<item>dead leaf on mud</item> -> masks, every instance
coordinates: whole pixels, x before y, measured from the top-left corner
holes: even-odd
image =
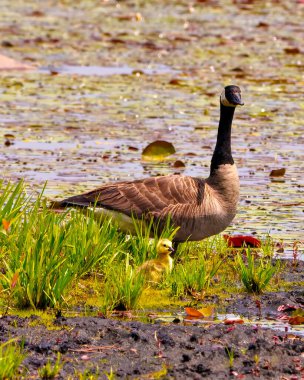
[[[190,307],[185,307],[185,311],[187,315],[187,317],[202,318],[205,316],[198,310]]]
[[[69,351],[83,353],[87,353],[98,352],[104,350],[117,350],[118,348],[118,347],[114,345],[109,345],[111,346],[84,346],[83,348],[75,349],[77,348],[73,349],[74,348],[69,349]]]
[[[214,312],[214,308],[210,306],[208,306],[198,309],[199,312],[202,313],[204,317],[208,317],[212,316]]]
[[[302,316],[297,316],[293,317],[289,317],[288,322],[290,323],[288,324],[295,325],[300,325],[304,324],[304,317]]]
[[[244,320],[240,319],[225,319],[224,322],[225,325],[241,324],[245,323],[244,322]]]

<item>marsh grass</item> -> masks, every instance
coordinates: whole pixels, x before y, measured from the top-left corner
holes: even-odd
[[[45,308],[49,306],[55,306],[61,303],[63,291],[74,277],[73,269],[69,264],[67,258],[63,253],[69,229],[67,226],[62,229],[63,216],[58,217],[57,215],[49,213],[44,207],[42,211],[34,210],[26,215],[18,234],[8,240],[8,253],[7,257],[4,261],[5,267],[5,274],[3,274],[1,281],[3,287],[10,290],[11,294],[15,299],[17,306],[22,307]]]
[[[133,222],[135,231],[134,235],[129,237],[126,241],[125,251],[129,251],[131,255],[130,259],[132,264],[136,267],[140,265],[147,260],[156,257],[156,246],[159,239],[164,238],[173,239],[178,229],[173,227],[170,223],[170,218],[167,219],[160,235],[157,234],[158,228],[157,226],[153,232],[153,220],[151,220],[149,224],[145,225],[144,220],[136,220],[133,216]],[[154,234],[154,240],[149,238]]]
[[[30,196],[26,195],[24,191],[24,185],[22,181],[20,181],[16,184],[9,183],[5,184],[4,182],[0,180],[0,221],[6,220],[11,224],[13,223],[22,215],[21,212],[30,200]]]
[[[188,294],[198,296],[199,293],[201,298],[203,298],[204,294],[209,288],[212,280],[222,264],[222,260],[218,260],[217,258],[206,258],[203,254],[197,259],[187,261],[182,264],[178,264],[172,274],[170,279],[171,283],[172,296],[179,297]]]
[[[181,248],[178,259],[174,259],[180,263],[175,264],[173,271],[167,282],[171,287],[171,294],[175,297],[180,297],[188,294],[203,298],[204,294],[209,288],[212,280],[220,268],[224,260],[218,252],[223,253],[224,247],[223,240],[217,237],[198,243],[188,243]]]
[[[73,267],[77,278],[89,273],[93,270],[105,271],[104,270],[105,265],[109,265],[120,253],[124,251],[125,247],[124,237],[118,231],[116,226],[112,223],[111,219],[104,220],[102,224],[97,223],[94,218],[94,212],[89,210],[86,215],[76,211],[72,212],[72,216],[67,225],[71,232],[68,236],[65,249],[65,254]]]
[[[17,374],[20,366],[26,357],[26,355],[23,349],[22,345],[19,344],[16,339],[12,339],[4,343],[0,344],[0,379],[10,379],[17,378]]]
[[[20,224],[17,233],[10,236],[7,241],[7,246],[8,254],[4,261],[5,267],[5,274],[2,275],[1,282],[4,289],[8,289],[19,307],[45,308],[48,306],[54,306],[62,301],[62,295],[65,288],[74,277],[73,270],[68,264],[67,258],[63,253],[67,237],[70,231],[69,225],[62,227],[65,215],[63,214],[59,215],[49,212],[40,196],[29,211],[23,215],[23,220]]]
[[[130,264],[130,257],[127,253],[124,263],[119,263],[111,268],[107,273],[105,281],[103,301],[103,312],[106,314],[114,310],[133,310],[137,308],[139,303],[140,298],[144,289],[145,281],[144,276],[136,272],[136,271]]]
[[[23,215],[22,211],[28,203],[31,198],[25,194],[23,182],[21,181],[16,184],[8,183],[4,183],[4,181],[0,180],[0,265],[2,265],[2,260],[4,256],[6,251],[5,247],[7,239],[9,233],[18,223],[18,219],[20,219]]]
[[[278,260],[274,265],[272,257],[256,257],[256,255],[252,254],[250,248],[247,248],[246,253],[246,258],[245,260],[239,252],[235,259],[236,270],[241,281],[247,292],[251,293],[258,294],[262,293],[268,285],[273,277],[279,271],[281,266]]]
[[[42,192],[36,197],[27,195],[22,181],[14,185],[0,182],[0,217],[5,221],[0,228],[0,258],[1,304],[7,307],[14,306],[21,308],[30,307],[40,309],[51,307],[59,309],[68,300],[67,291],[79,283],[79,279],[84,276],[90,281],[98,277],[96,287],[97,296],[103,304],[103,310],[108,313],[115,309],[128,310],[137,308],[144,288],[144,279],[135,269],[145,261],[156,256],[156,246],[159,238],[168,238],[172,240],[177,230],[172,227],[169,218],[161,235],[152,239],[148,238],[153,232],[152,221],[147,227],[140,221],[134,220],[135,235],[130,236],[120,232],[110,218],[100,223],[94,219],[94,210],[82,211],[72,210],[58,214],[48,208]],[[171,288],[171,296],[180,297],[190,294],[195,297],[203,297],[213,283],[212,292],[225,291],[228,285],[232,290],[237,284],[235,273],[240,273],[240,279],[248,291],[255,293],[262,292],[278,270],[279,264],[272,266],[273,250],[273,243],[270,237],[265,238],[261,248],[262,258],[254,258],[249,249],[245,261],[240,254],[231,259],[231,250],[224,239],[219,235],[199,242],[190,242],[182,244],[174,255],[173,271],[157,285],[157,290],[168,293]],[[215,277],[220,281],[213,281]]]
[[[77,211],[68,217],[67,213],[57,214],[47,208],[46,201],[42,199],[43,193],[41,193],[36,200],[27,207],[26,211],[18,211],[22,213],[18,221],[7,234],[2,248],[4,271],[0,275],[0,281],[10,303],[13,299],[15,305],[22,308],[30,306],[34,308],[43,309],[47,307],[53,307],[60,308],[64,298],[64,292],[73,282],[94,269],[102,260],[104,265],[108,257],[112,255],[112,245],[116,242],[116,246],[120,244],[116,227],[111,224],[109,220],[100,225],[94,221],[93,217],[86,217]],[[18,193],[23,191],[18,183],[15,194],[18,199]]]

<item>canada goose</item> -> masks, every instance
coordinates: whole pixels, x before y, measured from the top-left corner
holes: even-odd
[[[156,248],[157,254],[157,258],[155,259],[149,260],[145,262],[137,269],[137,273],[140,273],[144,275],[146,281],[158,283],[161,279],[161,278],[165,272],[171,272],[173,265],[173,260],[170,256],[171,253],[174,252],[171,241],[167,239],[160,239],[158,243]]]
[[[53,208],[78,207],[94,207],[94,212],[102,218],[109,216],[117,221],[121,229],[127,232],[134,233],[133,218],[148,224],[152,220],[154,228],[159,234],[166,223],[168,216],[173,225],[179,228],[174,238],[175,243],[183,242],[188,240],[197,241],[219,233],[225,229],[235,217],[239,194],[239,180],[237,170],[231,152],[231,127],[235,109],[237,105],[243,105],[241,98],[241,92],[239,87],[232,85],[225,87],[220,96],[220,117],[216,144],[211,161],[209,177],[205,180],[199,177],[195,177],[179,175],[171,175],[147,178],[139,180],[106,184],[94,190],[59,201],[51,203]]]

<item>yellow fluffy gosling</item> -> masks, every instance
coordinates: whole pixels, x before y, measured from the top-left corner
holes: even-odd
[[[138,273],[143,274],[147,282],[159,283],[164,273],[168,273],[172,270],[173,264],[173,260],[170,256],[171,253],[174,252],[171,241],[167,239],[160,239],[158,243],[156,248],[157,252],[157,258],[155,259],[149,260],[143,263],[138,269]]]

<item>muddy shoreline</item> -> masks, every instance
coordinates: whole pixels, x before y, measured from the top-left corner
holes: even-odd
[[[107,379],[112,370],[116,378],[131,379],[202,379],[281,379],[298,380],[303,379],[304,369],[304,341],[303,332],[299,334],[286,322],[284,329],[268,328],[259,323],[259,319],[275,321],[284,316],[289,317],[295,308],[304,308],[304,288],[295,286],[291,291],[267,292],[258,298],[261,307],[256,304],[257,297],[245,293],[234,295],[225,300],[225,309],[227,313],[238,314],[257,322],[240,324],[226,324],[218,319],[213,321],[191,320],[176,318],[174,323],[164,323],[156,317],[152,323],[144,323],[134,320],[104,318],[101,314],[90,317],[67,317],[63,315],[53,319],[51,324],[47,324],[39,317],[35,315],[24,318],[13,315],[2,316],[0,320],[1,342],[14,338],[24,341],[27,356],[23,363],[23,371],[19,378],[39,378],[38,369],[45,365],[48,359],[54,364],[60,351],[63,366],[57,379],[73,379],[86,378]],[[290,262],[281,278],[298,281],[303,277],[303,261],[293,270]],[[284,312],[278,310],[279,305],[290,305]],[[79,377],[86,372],[86,377]]]
[[[186,379],[184,378],[198,379],[202,378],[215,379],[241,378],[246,379],[262,378],[267,379],[301,379],[303,374],[304,356],[304,339],[286,333],[254,326],[238,325],[229,326],[218,324],[206,326],[194,326],[146,324],[137,321],[129,322],[91,317],[61,318],[55,322],[62,329],[50,331],[44,325],[30,326],[34,322],[38,323],[36,317],[22,318],[7,316],[0,320],[2,339],[19,336],[25,338],[25,345],[28,355],[24,362],[28,372],[24,378],[36,378],[38,369],[46,364],[48,357],[55,363],[58,351],[64,364],[57,379],[78,378],[77,373],[83,373],[85,369],[101,378],[107,378],[102,373],[113,371],[117,378],[141,379],[145,378]],[[232,365],[228,355],[232,355]]]

